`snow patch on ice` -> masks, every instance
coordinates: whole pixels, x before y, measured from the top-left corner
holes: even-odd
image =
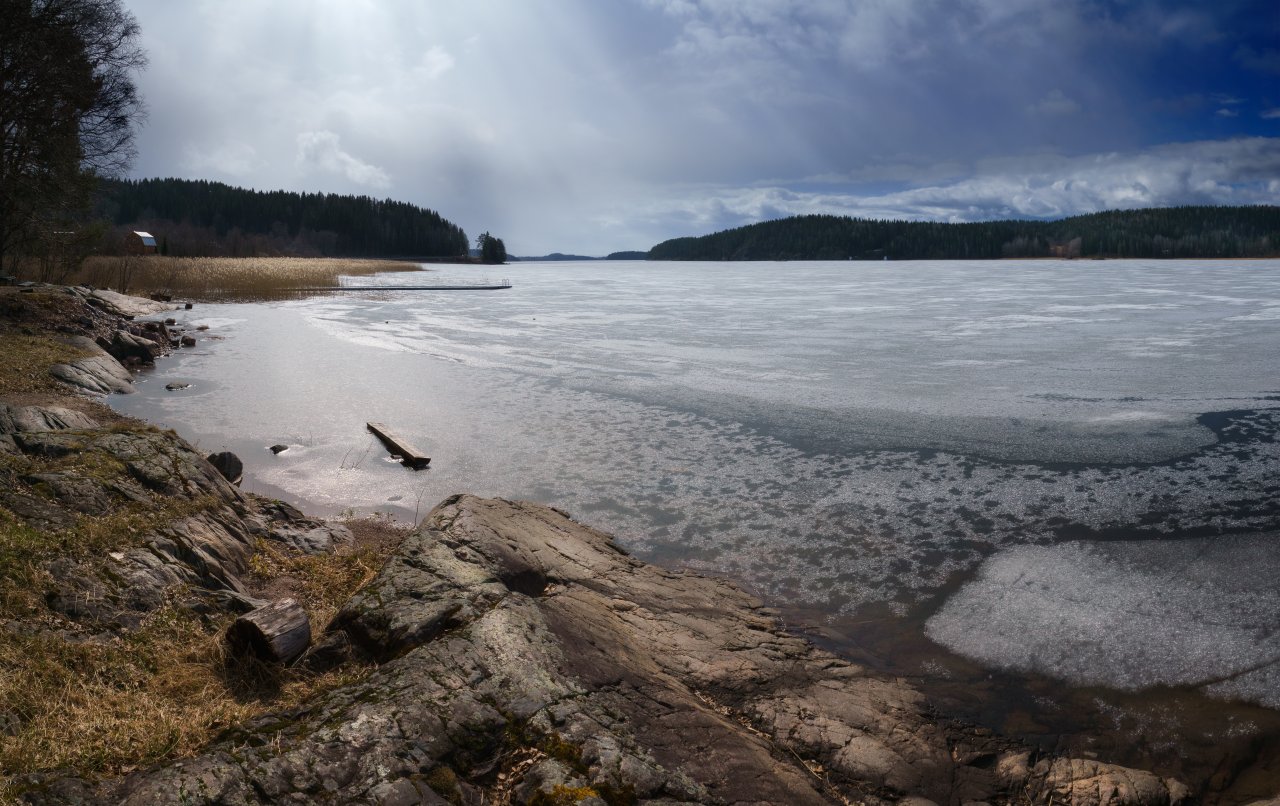
[[[937,642],[991,666],[1044,673],[1078,684],[1137,689],[1162,684],[1203,686],[1210,695],[1250,700],[1273,708],[1280,704],[1280,636],[1273,628],[1280,616],[1280,591],[1274,582],[1280,572],[1280,554],[1275,551],[1280,535],[1273,533],[1169,542],[1067,543],[1054,546],[1019,546],[1002,551],[983,564],[976,579],[962,587],[926,624],[926,633]]]

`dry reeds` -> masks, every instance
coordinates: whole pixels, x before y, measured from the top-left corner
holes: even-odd
[[[400,261],[365,259],[271,257],[236,258],[218,257],[176,257],[147,255],[143,256],[96,256],[88,258],[68,282],[89,284],[136,294],[160,293],[183,299],[207,301],[246,301],[287,298],[299,294],[299,289],[339,285],[339,276],[362,276],[385,272],[423,270],[419,264]]]

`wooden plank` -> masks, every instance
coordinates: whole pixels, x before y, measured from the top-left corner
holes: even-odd
[[[353,285],[343,286],[307,287],[292,289],[301,292],[321,292],[354,291],[366,292],[377,291],[474,291],[511,289],[511,283],[500,283],[498,284],[460,285],[428,285],[418,286],[396,285],[374,286],[357,286]]]
[[[431,459],[404,439],[395,434],[384,424],[376,422],[367,422],[367,428],[377,436],[384,444],[392,455],[400,457],[402,463],[417,470],[428,466]]]

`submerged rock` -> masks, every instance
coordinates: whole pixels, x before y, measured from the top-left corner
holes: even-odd
[[[320,667],[353,653],[379,664],[373,674],[290,713],[264,716],[197,756],[93,788],[81,788],[85,802],[154,803],[303,803],[322,793],[329,803],[521,802],[590,803],[989,803],[1170,804],[1187,797],[1178,782],[1096,761],[1042,757],[978,730],[943,725],[911,686],[837,658],[782,630],[775,617],[756,600],[724,581],[651,567],[624,554],[609,537],[544,506],[460,496],[441,503],[370,584],[344,606],[306,660]]]

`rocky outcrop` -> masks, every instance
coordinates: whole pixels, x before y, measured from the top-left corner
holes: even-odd
[[[38,432],[77,428],[98,428],[97,420],[81,412],[61,406],[16,406],[0,401],[0,434],[12,434],[18,432]]]
[[[649,567],[619,550],[609,537],[548,508],[532,504],[458,496],[442,503],[372,581],[341,610],[305,662],[321,667],[351,656],[379,664],[374,674],[293,712],[269,715],[227,736],[203,755],[99,786],[70,781],[28,796],[34,802],[125,803],[654,803],[988,803],[1163,804],[1178,803],[1187,794],[1178,782],[1090,760],[1043,758],[977,730],[943,726],[912,687],[837,658],[782,630],[773,613],[726,581]]]
[[[172,303],[152,300],[124,294],[105,289],[94,289],[81,286],[71,288],[70,291],[84,299],[90,304],[111,314],[129,319],[139,316],[145,316],[175,309]]]
[[[324,551],[351,540],[347,528],[311,520],[290,507],[259,501],[240,492],[183,440],[170,433],[139,426],[112,429],[48,428],[69,414],[57,415],[57,409],[41,409],[42,415],[9,406],[0,410],[0,420],[10,419],[37,426],[6,435],[14,447],[14,468],[27,459],[34,468],[0,484],[0,505],[34,528],[50,531],[75,528],[87,516],[97,525],[93,534],[108,550],[56,558],[44,568],[48,581],[44,597],[50,609],[71,619],[91,631],[129,629],[140,623],[146,615],[174,600],[175,591],[186,591],[186,602],[195,608],[212,598],[218,608],[234,612],[259,605],[248,599],[244,579],[258,538]]]

